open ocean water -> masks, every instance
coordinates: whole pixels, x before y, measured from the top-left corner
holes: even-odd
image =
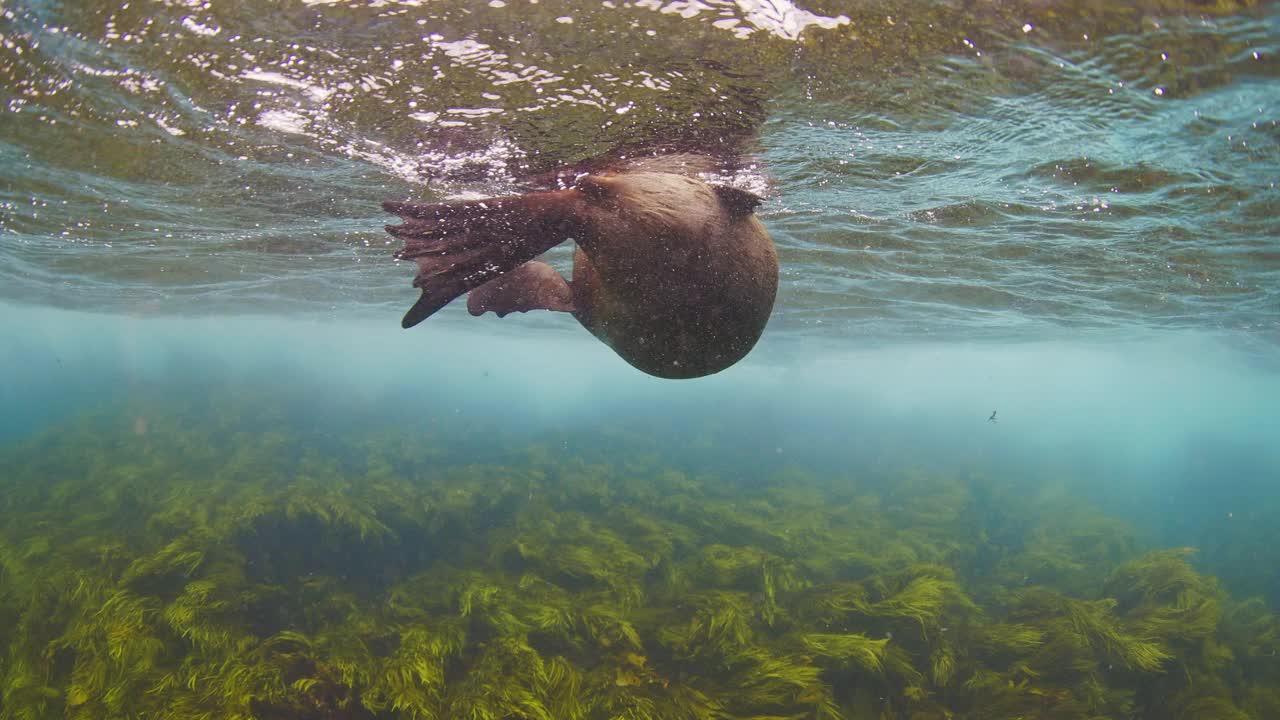
[[[941,2],[300,0],[0,0],[0,718],[224,718],[537,720],[843,718],[847,720],[1273,720],[1280,717],[1280,4],[1223,0]],[[515,192],[521,178],[614,151],[660,147],[746,152],[727,180],[766,196],[758,213],[778,245],[782,281],[773,317],[754,353],[727,371],[696,381],[643,376],[563,314],[469,317],[460,301],[411,331],[398,322],[417,294],[378,204],[390,198],[434,202]],[[567,269],[567,245],[548,258]]]

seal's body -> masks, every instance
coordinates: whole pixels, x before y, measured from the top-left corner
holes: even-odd
[[[778,261],[772,240],[753,212],[760,198],[741,190],[710,185],[681,173],[642,171],[584,175],[570,188],[487,200],[429,205],[384,202],[384,208],[405,220],[387,230],[407,243],[396,257],[416,260],[420,270],[414,282],[423,295],[402,321],[406,328],[417,324],[455,298],[470,290],[469,309],[473,315],[544,309],[571,312],[581,324],[639,370],[664,378],[696,378],[723,370],[745,356],[757,341],[771,313],[778,282]],[[571,283],[535,257],[569,238],[578,242]]]

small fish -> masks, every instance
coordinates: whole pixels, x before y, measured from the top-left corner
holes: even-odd
[[[994,409],[988,419],[989,421],[993,423],[997,422],[996,416],[998,412]]]

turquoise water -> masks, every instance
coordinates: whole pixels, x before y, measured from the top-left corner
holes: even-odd
[[[813,532],[880,533],[888,566],[794,566],[794,586],[726,582],[706,604],[748,608],[755,637],[786,658],[823,656],[812,636],[801,653],[781,628],[802,626],[813,587],[873,580],[925,562],[947,567],[985,615],[981,623],[951,606],[919,624],[851,620],[839,631],[899,642],[919,668],[951,647],[960,681],[823,669],[821,690],[720,711],[719,717],[1172,717],[1151,697],[1188,697],[1174,676],[1232,689],[1231,707],[1184,701],[1182,718],[1275,718],[1280,630],[1257,631],[1247,652],[1225,611],[1213,645],[1202,636],[1166,641],[1114,587],[1140,549],[1192,547],[1191,567],[1219,582],[1224,604],[1257,596],[1271,614],[1280,603],[1280,190],[1280,11],[1274,3],[1048,3],[793,5],[783,2],[466,2],[112,3],[0,2],[0,443],[7,489],[0,510],[0,624],[5,647],[0,717],[160,717],[139,708],[173,688],[136,656],[164,668],[307,633],[317,667],[349,668],[321,617],[378,617],[356,635],[380,659],[437,607],[408,611],[399,599],[436,553],[475,573],[531,573],[576,594],[598,579],[634,617],[642,663],[599,640],[529,641],[541,658],[608,670],[600,687],[719,693],[742,677],[649,627],[659,607],[686,608],[660,560],[627,584],[554,566],[546,547],[592,547],[562,527],[557,541],[507,540],[536,526],[541,500],[494,478],[493,506],[406,529],[371,499],[398,540],[371,547],[365,532],[311,536],[306,522],[280,530],[280,546],[355,547],[345,566],[247,552],[235,511],[304,516],[309,483],[344,478],[325,523],[388,482],[451,487],[460,473],[524,478],[541,492],[565,484],[554,513],[613,528],[641,555],[681,562],[704,545],[766,548],[781,566],[812,551],[757,528],[717,535],[696,523],[698,497],[716,519],[737,507],[794,518],[776,487],[815,488]],[[782,276],[775,313],[757,350],[730,370],[698,381],[661,381],[639,374],[565,316],[469,317],[458,302],[411,331],[397,325],[416,295],[378,205],[384,199],[450,200],[513,192],[522,177],[617,149],[671,145],[742,153],[730,180],[765,195],[759,214],[778,245]],[[982,656],[980,632],[943,648],[945,628],[1036,621],[1010,597],[1042,585],[1085,600],[1116,598],[1130,635],[1157,639],[1173,657],[1158,677],[1105,658],[1065,680],[1048,671],[1057,660]],[[227,642],[175,620],[183,583],[225,578],[226,558],[209,548],[181,581],[129,565],[207,521],[209,546],[248,557],[240,580],[307,598]],[[402,717],[374,679],[315,671],[307,705],[281,689],[199,696],[209,717]],[[76,588],[76,576],[136,594],[163,651],[101,651],[122,665],[89,682],[90,633],[77,630],[114,595]],[[440,717],[540,717],[448,698],[477,657],[458,649],[443,685]],[[39,628],[24,583],[61,552],[80,558],[41,588],[72,599]],[[1070,688],[1040,715],[978,691],[996,674],[1005,686]],[[628,509],[673,521],[671,553],[621,530]],[[347,587],[326,577],[360,577],[368,595],[339,612]],[[677,717],[601,705],[574,717]],[[610,468],[595,491],[580,468]],[[496,620],[471,638],[509,638]],[[561,246],[549,258],[564,269],[571,255]],[[874,536],[850,544],[875,556]]]

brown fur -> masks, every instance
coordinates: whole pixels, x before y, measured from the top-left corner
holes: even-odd
[[[756,343],[770,315],[778,284],[777,254],[767,231],[751,211],[760,200],[747,192],[712,186],[681,173],[640,171],[582,176],[572,188],[506,198],[437,205],[385,204],[406,223],[387,229],[407,242],[399,257],[417,260],[420,270],[414,283],[424,295],[404,319],[405,328],[414,325],[460,294],[480,288],[473,297],[472,312],[491,310],[500,313],[540,308],[564,310],[562,278],[547,276],[548,266],[517,269],[549,248],[572,237],[579,245],[570,287],[573,315],[590,331],[636,368],[663,378],[693,378],[719,372],[743,358]]]

